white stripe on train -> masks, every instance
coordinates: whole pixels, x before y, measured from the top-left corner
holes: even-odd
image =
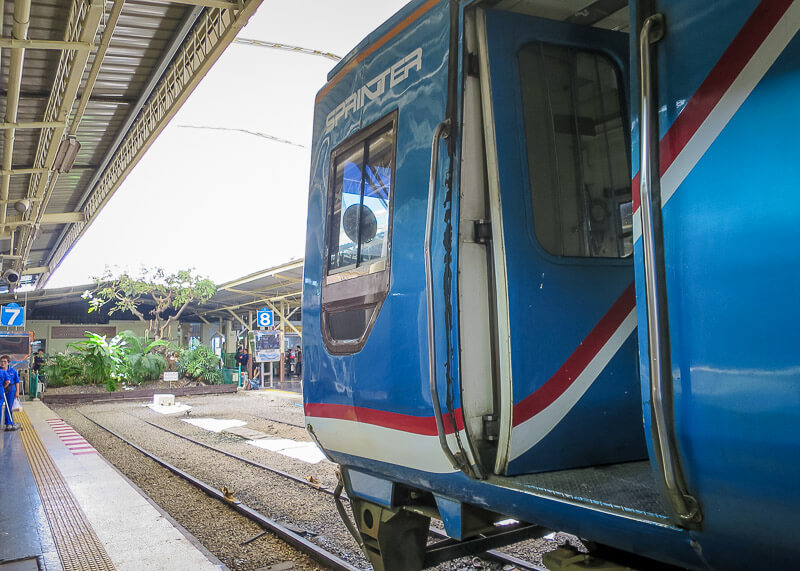
[[[514,460],[532,448],[551,432],[577,403],[602,372],[610,361],[635,329],[637,324],[636,310],[635,306],[607,341],[567,389],[548,406],[537,414],[513,428],[512,433],[510,452],[510,459]]]

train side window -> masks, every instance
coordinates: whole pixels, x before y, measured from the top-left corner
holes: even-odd
[[[612,60],[601,54],[570,47],[537,42],[524,46],[519,53],[521,86],[535,236],[548,253],[559,256],[606,258],[628,257],[632,251],[631,196],[628,143],[625,125],[622,77]]]
[[[330,281],[337,281],[383,270],[386,266],[388,244],[389,204],[391,198],[392,168],[394,157],[394,130],[391,126],[334,154],[333,206],[332,210],[329,243],[328,275],[344,274]]]
[[[339,353],[352,352],[360,349],[388,291],[391,242],[391,211],[394,175],[396,120],[395,112],[353,136],[340,145],[332,152],[326,251],[327,251],[322,304],[323,330],[328,350]]]

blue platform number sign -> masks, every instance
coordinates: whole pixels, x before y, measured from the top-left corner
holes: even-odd
[[[11,304],[4,305],[0,311],[0,325],[7,326],[20,326],[24,325],[24,308],[16,303],[9,303]]]
[[[259,327],[271,327],[273,324],[273,313],[270,309],[266,308],[262,308],[257,311],[257,321]]]

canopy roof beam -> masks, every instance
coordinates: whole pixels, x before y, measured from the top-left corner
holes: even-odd
[[[72,51],[84,51],[88,52],[94,49],[95,45],[91,42],[40,40],[32,39],[0,38],[0,48],[23,49],[67,50]]]
[[[14,47],[11,51],[8,75],[8,92],[7,96],[5,122],[13,124],[17,122],[18,107],[20,94],[24,59],[24,49],[20,47]],[[30,0],[19,0],[14,3],[13,29],[12,33],[14,38],[18,40],[26,39],[30,18]],[[11,171],[15,136],[15,129],[12,128],[4,131],[4,144],[2,162],[2,171]],[[10,176],[4,174],[0,183],[0,200],[3,204],[0,208],[0,222],[5,222],[6,212],[5,204],[8,198],[10,183]]]
[[[41,134],[33,166],[35,168],[53,169],[59,147],[66,128],[66,123],[75,102],[89,56],[89,52],[69,50],[61,53],[50,98],[46,107],[44,121],[64,122],[64,126],[44,130]],[[15,265],[18,271],[22,271],[36,235],[36,229],[47,206],[50,194],[48,189],[53,187],[58,177],[58,172],[51,172],[48,177],[45,173],[31,175],[27,196],[38,199],[29,217],[34,220],[34,225],[23,228],[18,252],[23,258]],[[68,20],[65,42],[92,42],[97,34],[105,8],[105,0],[74,0]],[[5,222],[6,216],[6,205],[0,205],[3,213],[0,221]]]
[[[156,86],[144,107],[116,150],[100,178],[92,188],[82,208],[87,221],[72,224],[68,231],[60,238],[60,242],[46,265],[55,270],[73,245],[82,235],[125,178],[201,80],[246,23],[260,4],[262,0],[247,0],[242,2],[239,9],[205,9]],[[52,273],[41,274],[36,287],[43,287]],[[26,247],[30,249],[31,233],[27,231],[24,239]]]
[[[235,313],[230,309],[226,308],[226,311],[231,315],[245,327],[245,329],[249,329],[249,325]],[[202,319],[202,318],[199,314],[198,317]]]
[[[283,273],[298,268],[302,268],[304,264],[304,259],[295,260],[264,271],[251,274],[242,278],[219,286],[219,290],[228,290],[237,286],[254,281],[258,279]]]
[[[302,292],[298,292],[277,296],[272,296],[259,299],[255,299],[244,303],[227,306],[222,306],[204,311],[200,312],[192,312],[196,315],[208,315],[216,312],[234,310],[244,308],[255,309],[251,306],[259,305],[263,303],[274,302],[296,296],[300,296]]]
[[[76,212],[70,212],[45,214],[41,217],[38,223],[40,225],[64,224],[80,222],[84,221],[84,214],[81,210]],[[31,226],[35,224],[35,220],[10,220],[6,222],[6,228],[12,229],[24,226]]]
[[[241,7],[240,3],[235,1],[221,0],[160,0],[165,2],[196,6],[232,10]]]
[[[60,127],[66,126],[66,123],[54,121],[40,121],[36,122],[20,122],[12,123],[4,122],[0,123],[0,130],[17,129],[36,129]]]

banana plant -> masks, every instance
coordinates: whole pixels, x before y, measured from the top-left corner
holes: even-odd
[[[110,393],[116,389],[123,357],[123,350],[116,336],[109,341],[104,335],[99,335],[86,331],[84,340],[67,345],[69,347],[75,349],[84,361],[84,377],[90,384],[104,384]]]

